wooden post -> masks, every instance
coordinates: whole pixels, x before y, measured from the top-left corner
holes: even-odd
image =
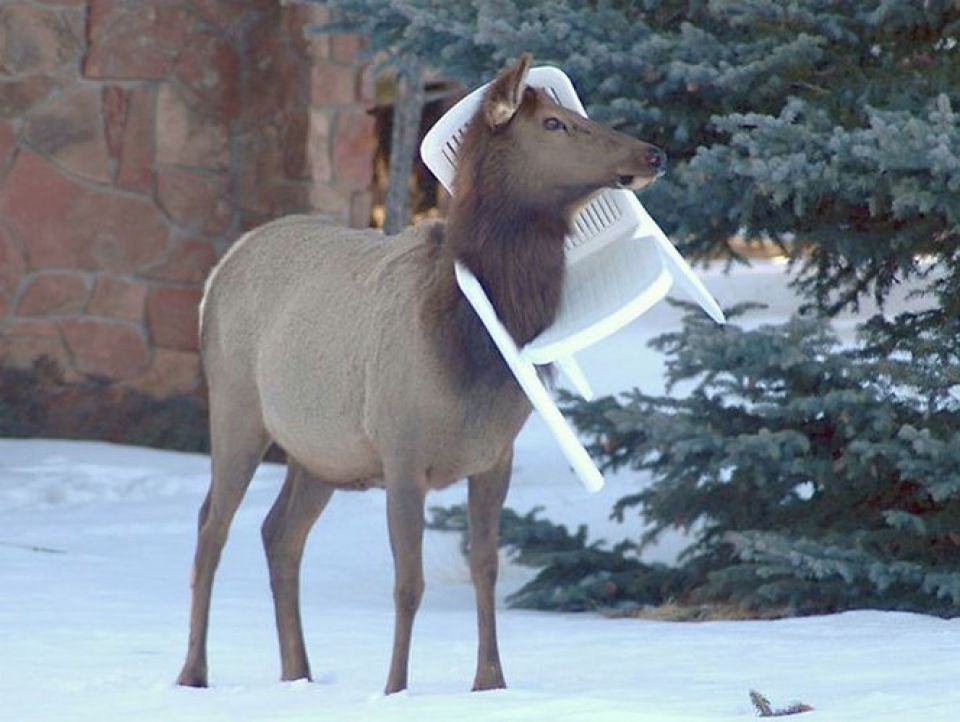
[[[391,146],[385,207],[384,232],[389,236],[397,233],[411,223],[409,183],[415,155],[418,151],[419,129],[425,99],[422,66],[417,58],[402,60],[398,68],[397,90],[393,113]]]

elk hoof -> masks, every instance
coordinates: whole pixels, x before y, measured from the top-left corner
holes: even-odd
[[[489,669],[486,674],[478,674],[473,684],[472,691],[476,692],[493,690],[498,689],[506,689],[506,684],[502,672],[498,669]]]
[[[298,672],[287,674],[281,674],[281,682],[296,682],[303,681],[311,684],[313,681],[312,677],[309,671],[305,672]]]
[[[178,677],[176,682],[178,686],[197,688],[207,688],[208,686],[206,675],[201,673],[195,673],[184,670]]]

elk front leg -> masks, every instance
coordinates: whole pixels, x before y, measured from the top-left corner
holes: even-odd
[[[485,472],[470,477],[468,491],[469,537],[469,563],[476,596],[478,629],[478,650],[476,674],[472,689],[476,691],[497,689],[506,687],[498,651],[495,604],[495,587],[498,574],[498,541],[500,516],[510,482],[513,455],[511,447],[497,465]]]
[[[305,647],[300,609],[300,569],[306,541],[310,531],[331,497],[334,489],[313,478],[291,458],[283,487],[262,527],[262,537],[267,558],[279,641],[283,682],[311,678],[309,663]]]
[[[424,590],[422,551],[425,494],[418,477],[411,475],[393,478],[387,485],[387,509],[389,533],[395,569],[394,599],[395,603],[395,620],[394,639],[391,663],[385,690],[386,695],[406,689],[408,682],[408,665],[413,624]]]

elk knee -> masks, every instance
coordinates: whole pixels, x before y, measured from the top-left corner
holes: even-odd
[[[395,592],[395,602],[397,611],[411,615],[415,614],[419,607],[424,591],[424,584],[422,579],[412,582],[398,583]]]
[[[476,584],[494,584],[498,576],[498,556],[495,550],[494,553],[488,553],[472,555],[470,566],[472,581]]]

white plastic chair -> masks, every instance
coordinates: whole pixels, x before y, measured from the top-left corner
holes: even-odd
[[[664,298],[675,282],[718,323],[725,323],[723,312],[689,266],[631,191],[610,189],[602,193],[582,210],[575,220],[573,232],[565,238],[566,274],[557,317],[554,323],[520,350],[501,322],[479,281],[464,265],[456,264],[456,279],[461,290],[474,308],[535,409],[541,414],[574,469],[588,490],[597,492],[603,485],[603,478],[539,378],[534,366],[556,363],[582,396],[592,398],[592,389],[572,355],[622,328]],[[452,193],[457,154],[465,128],[479,108],[486,85],[465,96],[436,123],[421,143],[421,158],[446,189]],[[569,78],[559,68],[543,66],[531,69],[526,83],[547,90],[560,104],[587,116]]]

